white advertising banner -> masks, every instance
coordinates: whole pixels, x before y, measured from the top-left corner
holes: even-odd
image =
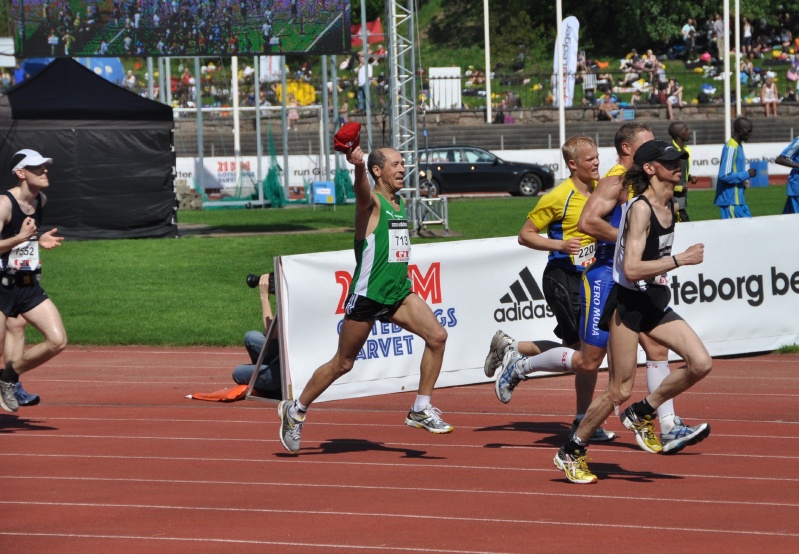
[[[689,146],[691,153],[691,175],[698,177],[717,177],[723,145],[719,144]],[[776,164],[775,160],[789,144],[787,143],[753,143],[744,145],[744,151],[747,160],[747,164],[753,161],[768,161],[768,175],[786,175],[790,174],[790,168]],[[549,166],[558,174],[563,160],[560,149],[530,149],[528,150],[500,150],[494,151],[498,156],[509,161],[515,161],[533,163]],[[617,161],[617,154],[614,147],[600,147],[599,151],[600,163],[600,174],[604,175]]]
[[[289,188],[302,190],[307,182],[332,180],[335,169],[335,155],[330,155],[331,179],[327,179],[324,173],[324,157],[316,155],[288,155]],[[220,157],[203,157],[204,185],[207,190],[232,190],[237,188],[235,177],[236,161],[234,156]],[[257,165],[257,156],[240,156],[239,161],[241,178],[240,184],[246,194],[254,187],[257,181],[256,169]],[[200,167],[198,158],[178,157],[176,161],[176,178],[190,185],[196,182]],[[264,179],[268,170],[269,158],[265,155],[262,159],[262,179]],[[354,179],[352,166],[343,161],[341,166],[349,171]],[[280,155],[278,162],[282,169],[283,159]]]
[[[498,327],[518,336],[553,340],[554,318],[541,294],[540,275],[546,263],[546,254],[520,248],[514,238],[454,242],[414,246],[409,270],[415,292],[428,303],[449,335],[443,368],[437,386],[449,386],[487,381],[482,368],[488,342]],[[294,397],[298,397],[314,370],[332,357],[336,350],[344,303],[354,267],[354,253],[347,251],[281,257],[280,261],[282,290],[280,310],[284,332],[284,371],[289,370]],[[424,344],[422,340],[392,324],[376,323],[373,333],[364,347],[353,371],[336,382],[320,399],[326,400],[414,390],[418,387],[419,367]],[[514,276],[507,284],[502,280],[507,276]]]
[[[794,240],[782,240],[778,237],[793,237],[798,221],[792,214],[742,219],[681,223],[677,227],[673,252],[678,253],[697,243],[705,244],[705,262],[700,265],[680,268],[670,274],[671,305],[698,333],[713,356],[767,351],[799,342],[799,265],[799,246]]]
[[[558,51],[557,47],[555,48],[553,68],[553,83],[557,84],[558,70],[558,64],[562,62],[563,68],[564,92],[564,107],[571,107],[573,103],[574,91],[577,67],[579,24],[578,19],[574,16],[569,16],[563,20],[561,28],[561,33],[558,37],[557,41],[561,46],[561,60],[558,60]],[[554,100],[553,105],[558,108],[559,105],[558,90],[556,86],[553,86]]]
[[[696,242],[705,243],[705,261],[701,266],[681,267],[671,274],[672,305],[700,334],[712,355],[725,355],[770,350],[799,340],[799,242],[764,240],[768,237],[792,236],[796,223],[795,216],[771,216],[741,220],[686,223],[678,225],[674,250],[677,254]],[[548,255],[519,246],[516,237],[417,245],[413,247],[410,274],[415,292],[428,303],[449,335],[438,387],[486,382],[483,364],[491,337],[499,328],[520,340],[557,340],[552,331],[557,323],[542,294],[542,275]],[[346,251],[280,257],[280,310],[283,344],[283,369],[293,397],[298,397],[315,369],[330,359],[336,351],[344,301],[354,268],[354,253]],[[328,400],[417,390],[423,341],[392,324],[377,322],[352,371],[334,383],[319,399]]]
[[[290,155],[288,164],[289,178],[289,188],[301,191],[306,182],[325,181],[323,157],[306,155]],[[204,182],[206,189],[231,190],[236,189],[235,176],[235,157],[207,157],[203,158]],[[697,177],[715,177],[718,173],[722,144],[691,146],[691,174]],[[549,166],[559,175],[562,156],[560,149],[532,149],[528,150],[500,150],[494,151],[498,156],[509,161],[529,162]],[[791,169],[773,162],[787,146],[787,143],[754,143],[744,145],[747,162],[756,161],[768,161],[768,174],[773,175],[788,175]],[[177,179],[189,184],[194,183],[199,170],[199,161],[195,158],[179,157],[176,162]],[[239,160],[241,172],[241,184],[246,194],[248,187],[253,187],[257,181],[255,172],[257,165],[255,156],[242,156]],[[617,155],[614,148],[610,147],[599,148],[601,175],[606,172],[617,162]],[[341,166],[349,171],[353,180],[352,167],[343,160]],[[268,168],[268,162],[262,162],[263,179]],[[335,157],[330,156],[331,174],[335,166]],[[278,160],[282,167],[283,158]]]

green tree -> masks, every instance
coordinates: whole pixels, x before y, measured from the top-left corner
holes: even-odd
[[[484,40],[483,19],[483,3],[470,0],[450,0],[443,3],[442,12],[433,18],[428,28],[427,33],[428,40],[433,44],[440,47],[457,48],[465,48],[475,44],[482,44]]]
[[[385,19],[385,0],[364,0],[366,5],[366,13],[367,21],[372,21],[378,17]],[[353,24],[360,24],[361,20],[361,0],[352,0],[350,4],[351,20]]]
[[[580,42],[595,55],[621,55],[634,48],[660,47],[679,36],[679,32],[688,17],[696,18],[699,26],[723,7],[718,0],[673,0],[668,3],[634,0],[615,0],[611,4],[606,0],[563,0],[563,16],[575,15],[580,22]],[[490,0],[492,59],[495,48],[504,63],[521,53],[540,61],[548,60],[554,43],[556,23],[556,6],[554,1],[504,0]],[[483,4],[474,0],[449,0],[443,3],[441,13],[434,17],[427,31],[427,40],[441,48],[466,48],[484,42],[483,19]],[[799,0],[783,0],[781,9],[769,0],[741,0],[741,13],[751,19],[766,17],[770,24],[776,24],[779,11],[799,14]]]
[[[12,6],[12,0],[0,0],[0,36],[9,37],[13,37]]]

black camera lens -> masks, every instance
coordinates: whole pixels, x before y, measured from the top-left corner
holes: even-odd
[[[247,285],[251,288],[255,288],[259,286],[259,280],[260,280],[259,276],[252,274],[250,274],[246,276],[246,281]]]

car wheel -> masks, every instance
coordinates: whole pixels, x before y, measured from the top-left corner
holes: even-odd
[[[542,181],[536,174],[529,173],[522,176],[519,183],[518,192],[521,196],[535,196],[542,190]]]
[[[437,182],[432,180],[427,182],[426,189],[426,196],[429,198],[435,198],[439,196],[440,188]]]

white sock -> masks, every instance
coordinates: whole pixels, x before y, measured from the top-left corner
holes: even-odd
[[[667,361],[648,361],[646,362],[647,385],[650,393],[657,389],[663,381],[670,373],[670,369]],[[661,404],[657,409],[661,429],[661,433],[668,433],[674,425],[675,414],[673,401],[670,399]]]
[[[307,411],[308,407],[300,403],[297,398],[289,407],[288,413],[290,417],[296,420],[303,420]]]
[[[413,407],[413,411],[418,412],[422,411],[430,404],[431,396],[417,395]]]
[[[557,347],[537,355],[523,358],[516,363],[516,369],[519,375],[523,377],[535,371],[556,372],[566,372],[571,371],[572,367],[571,363],[574,350],[569,348],[561,347]]]

